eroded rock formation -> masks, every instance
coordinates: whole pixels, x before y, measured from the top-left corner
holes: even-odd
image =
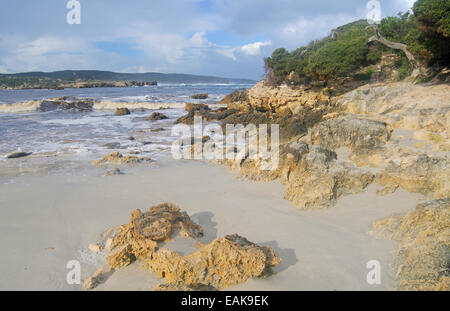
[[[202,94],[195,94],[190,96],[190,98],[194,99],[203,100],[208,98],[209,96],[208,94],[204,93]]]
[[[287,87],[272,87],[260,82],[253,88],[241,93],[235,92],[224,99],[228,105],[227,116],[221,120],[223,128],[228,124],[279,124],[281,140],[279,164],[277,170],[265,171],[260,169],[259,161],[247,158],[237,161],[217,161],[228,165],[230,169],[239,171],[239,176],[261,181],[277,179],[288,186],[285,196],[300,208],[316,208],[331,207],[340,196],[362,191],[374,181],[386,188],[379,193],[391,193],[399,188],[427,195],[432,198],[449,198],[450,170],[447,153],[450,113],[450,103],[448,97],[450,86],[441,84],[426,86],[407,83],[378,84],[364,86],[343,95],[335,97],[329,96],[324,90]],[[346,147],[350,152],[347,158],[333,152]],[[396,133],[397,129],[410,136],[402,137]]]
[[[167,119],[169,118],[167,116],[163,114],[158,112],[154,112],[154,113],[145,119],[145,120],[150,121],[155,121]]]
[[[379,238],[385,238],[392,239],[398,242],[397,257],[396,263],[397,269],[396,277],[399,282],[399,289],[404,290],[443,290],[448,291],[450,288],[450,242],[449,238],[450,234],[450,199],[441,199],[439,200],[429,201],[419,204],[416,209],[404,215],[395,215],[375,221],[373,225],[373,229],[369,233]]]
[[[127,108],[116,108],[114,115],[116,116],[120,116],[129,115],[131,113],[129,109]]]
[[[115,164],[113,165],[131,164],[135,164],[147,162],[151,162],[151,159],[144,157],[139,157],[132,155],[124,156],[120,153],[118,152],[114,152],[104,157],[99,160],[94,161],[93,164],[98,166],[100,165]]]
[[[248,151],[226,146],[224,150],[235,154],[237,159],[216,161],[238,172],[238,177],[261,181],[278,180],[286,186],[285,198],[301,209],[331,208],[340,197],[364,191],[373,182],[383,187],[377,192],[381,195],[392,193],[399,189],[422,194],[425,198],[436,200],[419,206],[417,210],[404,216],[396,216],[387,220],[385,225],[392,232],[397,232],[393,238],[399,241],[402,251],[397,255],[403,262],[399,271],[401,289],[448,289],[449,235],[448,201],[450,197],[450,169],[448,155],[450,148],[450,87],[449,83],[415,85],[407,82],[369,84],[352,90],[346,93],[333,91],[336,87],[332,85],[312,85],[308,87],[272,86],[262,81],[249,90],[241,92],[236,91],[224,98],[221,104],[227,104],[227,110],[198,113],[205,120],[219,120],[225,130],[227,124],[241,124],[245,125],[276,124],[280,125],[280,149],[278,165],[272,170],[261,170],[261,158],[250,158]],[[188,121],[196,114],[191,111]],[[382,226],[382,220],[374,225]],[[339,84],[338,79],[332,83]]]
[[[182,256],[177,253],[166,250],[162,250],[153,254],[150,260],[145,261],[150,270],[157,272],[160,278],[165,278],[167,284],[172,285],[179,286],[179,284],[193,288],[198,288],[201,286],[210,286],[216,289],[222,289],[245,282],[250,278],[261,278],[271,274],[271,268],[278,265],[281,261],[270,247],[261,247],[236,234],[215,240],[198,251],[189,255]]]
[[[165,279],[166,284],[159,286],[156,290],[189,290],[222,289],[244,282],[249,278],[260,278],[269,275],[272,267],[276,266],[282,261],[269,246],[261,247],[236,234],[217,239],[207,245],[202,246],[198,251],[192,254],[183,256],[174,251],[166,249],[159,250],[159,243],[167,241],[177,236],[185,237],[194,239],[203,236],[203,230],[201,226],[193,222],[187,214],[171,203],[165,203],[152,207],[146,213],[136,209],[131,215],[129,223],[110,230],[103,235],[101,239],[90,247],[91,251],[106,252],[105,260],[112,271],[128,266],[136,260],[140,260],[145,268],[158,274],[161,279]],[[95,274],[84,282],[84,289],[92,289],[102,281],[102,270],[98,270]]]

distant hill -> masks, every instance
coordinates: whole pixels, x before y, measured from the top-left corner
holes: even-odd
[[[159,83],[252,83],[256,82],[252,80],[227,78],[211,76],[205,76],[184,74],[168,73],[169,74],[152,72],[146,73],[119,73],[107,71],[85,70],[64,70],[66,71],[46,72],[33,72],[10,74],[0,74],[0,81],[8,79],[24,79],[28,80],[37,79],[44,79],[68,81],[74,81],[78,80],[89,81],[127,81],[148,82],[155,81]]]

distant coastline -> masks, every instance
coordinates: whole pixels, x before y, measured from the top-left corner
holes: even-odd
[[[77,80],[72,82],[66,81],[40,80],[34,82],[24,82],[17,85],[10,86],[4,85],[0,85],[0,90],[13,90],[36,89],[50,89],[61,90],[69,88],[95,88],[118,87],[133,87],[152,86],[156,86],[159,84],[155,81],[146,81],[142,82],[134,81],[100,81],[102,80],[89,81]]]
[[[195,83],[212,83],[235,84],[252,84],[256,81],[245,79],[238,79],[184,74],[144,73],[118,73],[107,71],[100,71],[90,70],[82,71],[66,70],[46,73],[44,72],[33,72],[10,74],[0,74],[0,90],[37,89],[53,89],[76,88],[120,87],[145,86],[154,86],[160,83],[184,83],[188,84]]]

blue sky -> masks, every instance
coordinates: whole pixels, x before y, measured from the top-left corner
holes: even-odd
[[[270,55],[275,48],[284,47],[291,50],[326,35],[335,27],[365,17],[367,0],[163,0],[78,0],[81,5],[81,25],[68,25],[65,18],[69,11],[66,7],[68,0],[0,0],[0,73],[7,73],[29,71],[49,71],[69,69],[93,69],[123,72],[174,72],[242,78],[259,79],[263,77],[263,58]],[[413,0],[380,0],[383,16],[394,15],[411,7]]]

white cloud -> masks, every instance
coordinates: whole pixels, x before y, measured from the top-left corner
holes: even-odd
[[[261,55],[261,47],[265,46],[269,46],[273,44],[272,43],[271,41],[267,41],[263,42],[257,42],[245,45],[241,47],[241,51],[245,54],[249,56]]]
[[[261,51],[261,47],[273,45],[271,41],[266,41],[264,42],[256,42],[244,45],[239,47],[233,48],[223,48],[219,50],[219,53],[226,57],[227,57],[235,61],[239,60],[238,59],[236,55],[236,54],[241,53],[247,56],[260,56],[262,55]]]
[[[257,78],[263,75],[263,57],[270,55],[275,48],[284,47],[291,50],[328,34],[332,28],[360,18],[364,18],[366,1],[356,0],[337,1],[333,0],[312,1],[301,0],[135,0],[131,3],[119,0],[83,1],[82,10],[82,24],[74,26],[65,24],[66,6],[54,6],[51,1],[29,1],[26,11],[17,1],[8,1],[0,12],[0,72],[13,72],[37,70],[49,71],[67,69],[91,69],[144,72],[149,71],[176,72]],[[401,10],[405,10],[412,6],[413,0],[381,0],[383,15],[394,15]],[[112,42],[112,49],[100,48],[99,42]],[[42,12],[46,12],[46,18],[42,18]]]
[[[224,56],[233,60],[233,61],[237,61],[237,58],[235,54],[236,50],[235,48],[226,48],[218,51],[218,53]]]
[[[54,68],[80,68],[88,68],[96,65],[92,57],[98,51],[83,40],[75,38],[67,39],[55,36],[43,36],[33,40],[21,42],[16,41],[15,44],[10,44],[6,54],[1,55],[0,62],[4,71],[9,72],[47,70],[54,70]],[[8,42],[14,42],[13,39]]]
[[[306,44],[311,40],[321,38],[329,34],[331,29],[347,23],[356,20],[358,16],[346,15],[324,15],[313,18],[309,18],[301,17],[288,23],[280,29],[277,37],[277,41],[280,46],[283,46],[289,49],[294,49]]]

